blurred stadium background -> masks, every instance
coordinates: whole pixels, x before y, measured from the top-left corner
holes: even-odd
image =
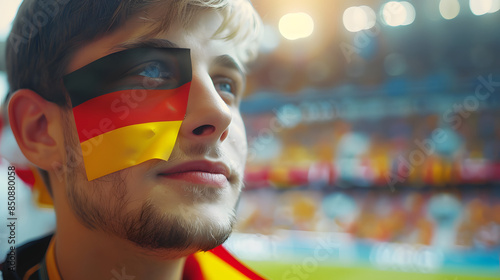
[[[265,22],[260,59],[254,64],[242,110],[246,122],[249,147],[245,189],[238,208],[239,220],[236,231],[226,244],[231,251],[270,279],[457,279],[500,279],[500,31],[500,0],[418,0],[398,1],[376,0],[252,0]],[[19,238],[26,240],[50,230],[55,225],[50,210],[29,207],[30,192],[26,191],[20,199],[26,203],[24,221],[19,230]],[[7,33],[20,1],[2,0],[0,16],[0,49],[4,48]],[[0,94],[6,93],[5,73],[0,72]],[[3,56],[0,60],[0,70],[5,69]]]

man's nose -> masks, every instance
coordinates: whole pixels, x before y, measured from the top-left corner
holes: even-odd
[[[208,75],[204,76],[193,74],[185,118],[180,129],[180,135],[185,139],[194,140],[198,142],[211,142],[224,141],[228,135],[229,125],[232,119],[231,112],[228,106],[221,97],[217,91],[211,79]]]

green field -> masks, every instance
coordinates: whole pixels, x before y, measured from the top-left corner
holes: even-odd
[[[500,279],[500,275],[496,276],[477,276],[472,273],[460,274],[447,273],[439,274],[430,274],[379,270],[365,266],[351,267],[319,266],[308,270],[295,264],[276,263],[249,261],[245,261],[246,264],[262,275],[271,280],[304,280],[308,279],[313,280],[399,280],[485,280]],[[292,268],[295,266],[295,270]]]

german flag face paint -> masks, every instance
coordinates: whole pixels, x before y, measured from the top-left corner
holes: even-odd
[[[71,99],[75,121],[83,156],[87,177],[89,181],[152,159],[168,160],[175,144],[180,127],[185,115],[192,76],[190,53],[189,49],[175,48],[147,48],[130,49],[111,54],[95,61],[63,77],[63,81]]]

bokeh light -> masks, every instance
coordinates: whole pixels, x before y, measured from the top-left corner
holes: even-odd
[[[491,8],[489,12],[490,13],[494,13],[500,10],[500,0],[493,0],[492,3]]]
[[[10,0],[8,1],[2,1],[2,10],[0,18],[0,39],[3,39],[7,37],[9,32],[10,32],[11,26],[12,21],[17,11],[22,0]]]
[[[469,3],[471,11],[474,15],[478,16],[498,11],[499,8],[500,10],[500,5],[499,0],[470,0]]]
[[[365,28],[365,29],[369,29],[375,26],[376,22],[376,16],[375,11],[371,8],[367,6],[360,6],[361,9],[363,9],[367,16],[367,22]]]
[[[445,19],[449,20],[454,18],[459,15],[460,9],[460,5],[458,1],[459,0],[441,0],[439,4],[439,9],[441,16]]]
[[[414,22],[416,15],[416,14],[414,6],[410,3],[406,1],[402,1],[401,4],[405,9],[407,14],[405,19],[402,25],[408,25]]]
[[[398,26],[402,24],[406,20],[406,16],[407,16],[406,10],[403,5],[399,2],[392,1],[385,4],[382,9],[382,15],[385,23],[390,26]]]
[[[301,12],[297,13],[289,13],[281,17],[279,24],[279,29],[282,36],[289,40],[294,40],[309,37],[312,33],[314,29],[314,23],[312,17],[306,13]]]
[[[351,32],[357,32],[363,30],[372,28],[375,24],[376,18],[375,12],[370,7],[366,6],[356,6],[354,7],[350,7],[345,10],[343,16],[343,23],[346,29]]]
[[[348,31],[353,32],[357,32],[363,30],[366,25],[367,25],[368,19],[366,14],[364,10],[359,7],[351,7],[347,9],[346,9],[343,15],[343,21],[344,25]]]

